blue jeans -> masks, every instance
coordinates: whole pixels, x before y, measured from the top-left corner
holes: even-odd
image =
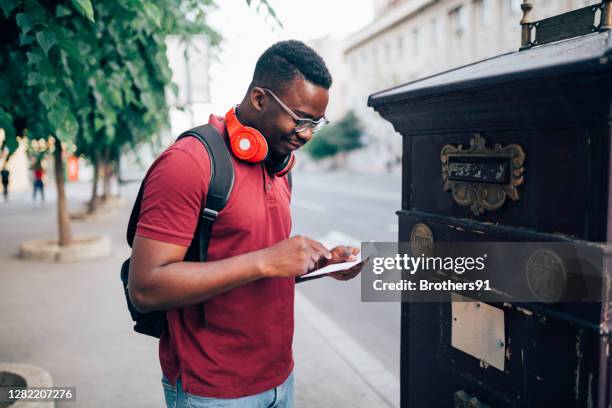
[[[180,379],[177,382],[176,386],[172,386],[164,375],[162,382],[166,404],[168,408],[293,408],[294,384],[292,372],[285,382],[278,386],[262,393],[246,397],[225,399],[203,397],[187,393],[182,390],[182,385]]]

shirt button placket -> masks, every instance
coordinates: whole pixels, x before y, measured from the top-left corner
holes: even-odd
[[[266,171],[264,166],[262,164],[262,172],[264,180],[264,187],[265,195],[267,196],[269,195],[272,188],[272,184],[270,179]]]
[[[276,202],[275,193],[273,190],[273,186],[274,182],[273,178],[274,176],[271,177],[263,165],[262,166],[263,180],[264,196],[266,201],[268,205],[272,205]]]

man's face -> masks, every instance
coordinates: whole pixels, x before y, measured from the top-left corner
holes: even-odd
[[[261,118],[259,129],[265,136],[269,147],[269,153],[274,158],[279,159],[285,157],[305,144],[312,138],[313,134],[311,129],[299,133],[295,133],[296,122],[286,110],[267,92],[263,92],[258,98],[264,109],[260,110]],[[317,120],[323,117],[328,103],[329,95],[328,90],[320,86],[315,85],[303,79],[296,78],[289,83],[283,91],[274,92],[278,98],[299,117]]]

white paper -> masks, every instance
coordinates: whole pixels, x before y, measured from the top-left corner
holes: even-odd
[[[355,257],[355,261],[341,263],[329,265],[309,273],[300,276],[301,278],[312,277],[325,274],[342,270],[348,269],[357,264],[361,262],[361,253],[358,253]]]

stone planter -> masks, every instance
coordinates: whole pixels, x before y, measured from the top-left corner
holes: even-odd
[[[96,236],[94,237],[79,237],[75,238],[72,244],[65,247],[61,247],[53,240],[36,239],[23,242],[20,246],[19,255],[22,259],[45,261],[68,262],[78,261],[99,258],[110,255],[111,251],[111,243],[109,237],[103,236]]]
[[[40,367],[26,364],[4,363],[0,363],[0,387],[53,387],[53,383],[51,375]],[[55,402],[28,402],[20,400],[13,403],[4,402],[0,402],[0,408],[55,408]]]

